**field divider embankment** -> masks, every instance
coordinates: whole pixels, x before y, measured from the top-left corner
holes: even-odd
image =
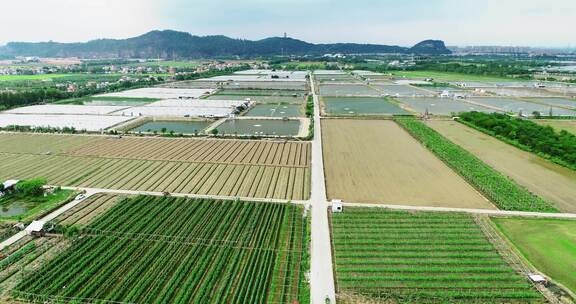
[[[439,207],[416,206],[404,205],[381,204],[365,203],[348,203],[344,202],[343,207],[359,207],[380,208],[396,210],[424,211],[435,212],[454,212],[474,214],[481,214],[491,216],[502,216],[525,217],[546,218],[569,219],[576,219],[576,213],[549,213],[539,212],[517,211],[512,211],[488,209],[459,208]],[[330,202],[326,203],[331,206]]]
[[[299,205],[308,205],[309,201],[295,200],[291,200],[267,198],[240,197],[236,196],[207,195],[183,193],[169,193],[169,196],[173,197],[192,198],[202,199],[225,200],[233,201],[237,200],[253,202],[272,203],[289,203]],[[166,196],[165,192],[147,191],[127,190],[113,189],[97,188],[75,187],[62,186],[61,188],[71,190],[84,191],[92,193],[105,193],[114,194],[137,195],[160,196]]]

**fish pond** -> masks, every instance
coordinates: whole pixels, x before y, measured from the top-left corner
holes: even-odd
[[[263,119],[229,119],[215,128],[219,134],[247,135],[254,136],[297,136],[300,128],[300,120]]]

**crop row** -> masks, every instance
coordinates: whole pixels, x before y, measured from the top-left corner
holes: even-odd
[[[54,153],[60,153],[88,143],[98,143],[98,137],[90,136],[66,136],[46,134],[26,134],[28,133],[16,134],[4,133],[0,135],[0,152],[17,153],[32,153],[41,154],[49,152]]]
[[[85,225],[93,218],[103,213],[113,206],[117,202],[120,200],[120,196],[112,195],[103,193],[99,193],[88,197],[90,198],[84,200],[79,204],[57,217],[56,220],[60,225]]]
[[[306,229],[303,220],[301,207],[287,204],[260,204],[236,201],[221,201],[150,197],[142,196],[122,201],[92,223],[83,232],[83,236],[69,249],[23,280],[16,288],[15,296],[26,300],[35,295],[49,299],[65,298],[74,299],[89,299],[141,303],[264,303],[272,299],[283,299],[282,302],[292,302],[301,299],[300,278],[293,280],[294,274],[303,272],[301,260],[305,246],[302,235]]]
[[[185,162],[199,162],[214,163],[271,165],[305,167],[309,165],[311,149],[310,143],[302,142],[280,142],[237,140],[187,139],[146,138],[134,137],[121,139],[107,138],[96,142],[78,146],[77,148],[68,150],[65,154],[69,155],[148,160],[165,160]]]
[[[415,119],[399,119],[396,121],[418,140],[424,144],[431,151],[501,209],[506,210],[532,211],[547,212],[557,212],[557,209],[541,198],[533,194],[502,174],[486,164],[466,150],[453,143],[423,123]]]
[[[308,197],[310,189],[309,168],[297,167],[195,163],[118,159],[48,155],[17,155],[0,153],[0,179],[27,179],[41,176],[47,179],[50,184],[65,186],[74,186],[145,191],[153,191],[177,193],[190,193],[212,195],[302,200]]]
[[[334,251],[337,289],[338,293],[344,295],[359,294],[374,300],[385,299],[392,303],[445,303],[449,302],[468,303],[492,303],[513,302],[520,299],[530,302],[541,302],[541,297],[528,281],[513,270],[499,254],[470,216],[462,214],[446,214],[446,219],[442,222],[441,217],[445,213],[408,212],[369,208],[349,208],[343,213],[331,214],[332,242]],[[458,225],[445,225],[453,219],[457,221]],[[401,238],[403,230],[407,231],[406,238]],[[363,225],[354,226],[354,221]],[[425,226],[418,225],[426,222]]]

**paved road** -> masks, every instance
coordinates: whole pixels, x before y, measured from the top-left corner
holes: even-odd
[[[515,211],[511,211],[488,209],[480,209],[458,208],[436,207],[413,206],[401,205],[380,204],[358,203],[343,203],[343,207],[360,207],[383,208],[398,210],[428,211],[435,212],[459,212],[475,214],[479,214],[499,216],[514,216],[527,217],[550,218],[555,218],[576,219],[576,214],[572,213],[551,213],[533,212]]]
[[[313,81],[311,81],[312,90],[314,99],[314,138],[312,142],[311,181],[311,196],[310,200],[311,210],[311,271],[310,275],[311,293],[311,304],[318,304],[325,303],[326,296],[330,298],[331,303],[335,303],[335,293],[330,235],[327,211],[328,205],[326,196],[322,149],[320,114],[320,105],[318,96],[315,93],[315,86]]]
[[[85,199],[98,192],[93,190],[87,190],[85,194],[86,198],[78,200],[75,199],[61,207],[49,214],[37,220],[41,221],[46,222],[50,221],[54,219],[65,212],[71,209],[77,205]],[[15,243],[27,235],[25,231],[21,231],[16,234],[1,243],[0,244],[0,250],[2,250],[6,247],[11,245]]]

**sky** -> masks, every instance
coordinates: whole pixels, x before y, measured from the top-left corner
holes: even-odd
[[[346,42],[388,44],[410,46],[424,39],[442,39],[449,45],[497,45],[555,47],[576,47],[576,35],[573,31],[576,18],[576,0],[343,0],[1,0],[0,35],[0,44],[12,41],[42,41],[75,42],[101,38],[128,38],[154,30],[170,29],[189,32],[195,35],[226,35],[234,38],[260,39],[272,36],[281,36],[285,32],[291,37],[315,43]]]

